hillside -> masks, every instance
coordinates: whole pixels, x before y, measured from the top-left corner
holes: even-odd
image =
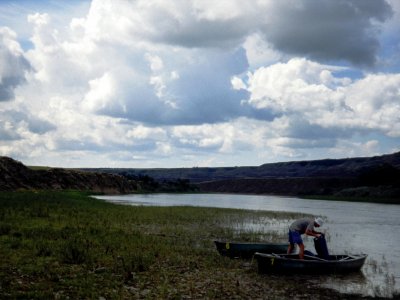
[[[196,191],[205,192],[293,195],[323,195],[330,196],[390,199],[400,199],[400,152],[392,154],[372,157],[307,161],[300,161],[266,164],[256,167],[195,168],[151,169],[134,169],[126,168],[112,169],[104,168],[75,170],[55,168],[28,168],[21,163],[7,157],[0,157],[0,191],[24,189],[53,189],[60,190],[71,189],[112,194],[117,193],[130,193],[139,191],[152,192],[192,192]]]
[[[252,167],[232,167],[210,168],[175,168],[165,169],[161,168],[149,169],[121,168],[109,168],[83,169],[81,170],[98,171],[117,174],[127,174],[131,176],[149,176],[157,180],[187,179],[193,182],[201,182],[215,180],[253,178],[288,178],[311,177],[326,177],[355,178],[369,172],[373,172],[382,167],[388,167],[400,170],[400,152],[380,156],[336,159],[331,159],[304,161],[298,161],[273,163]]]
[[[128,168],[112,169],[95,169],[93,170],[133,177],[149,177],[159,182],[178,179],[187,180],[196,185],[201,192],[244,193],[261,194],[296,195],[333,195],[345,197],[353,197],[400,198],[400,152],[392,154],[379,156],[338,159],[330,159],[307,161],[299,161],[275,163],[252,167],[195,168],[149,169],[132,169]]]
[[[339,159],[330,159],[306,161],[299,161],[272,163],[259,166],[229,167],[214,167],[174,168],[157,168],[149,169],[127,168],[109,168],[83,169],[81,170],[98,171],[116,174],[127,174],[131,176],[149,176],[157,180],[166,180],[187,179],[195,183],[209,181],[231,179],[256,178],[298,178],[300,177],[355,178],[384,169],[400,170],[400,152],[392,154],[379,156]]]
[[[88,172],[73,170],[53,168],[34,170],[27,167],[21,163],[8,157],[0,157],[0,191],[11,191],[23,189],[31,190],[36,189],[69,190],[67,189],[104,193],[110,194],[123,193],[127,193],[137,191],[137,184],[133,181],[131,181],[119,175],[95,172]]]

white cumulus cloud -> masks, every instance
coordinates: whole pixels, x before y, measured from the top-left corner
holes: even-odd
[[[334,1],[274,1],[270,0],[238,1],[158,0],[116,1],[94,0],[83,4],[51,1],[48,6],[31,1],[26,9],[14,4],[12,18],[1,18],[0,29],[0,154],[15,156],[31,163],[46,164],[66,162],[70,165],[94,164],[124,165],[129,159],[142,166],[202,165],[207,162],[224,165],[255,164],[282,159],[317,158],[329,153],[336,157],[353,148],[356,154],[386,152],[398,149],[400,133],[399,76],[398,50],[399,6],[394,0]],[[0,16],[7,16],[11,9],[0,2]]]

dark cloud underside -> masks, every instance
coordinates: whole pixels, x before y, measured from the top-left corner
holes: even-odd
[[[287,1],[277,3],[272,20],[267,20],[267,24],[263,31],[266,37],[278,50],[297,55],[305,55],[313,59],[324,60],[345,60],[357,65],[374,65],[379,47],[378,32],[374,20],[382,22],[390,17],[392,13],[391,7],[383,0],[337,1],[324,0],[320,1],[312,1],[306,0],[292,5]]]

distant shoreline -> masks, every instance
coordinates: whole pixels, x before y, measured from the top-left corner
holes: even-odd
[[[392,154],[364,158],[330,159],[310,161],[301,161],[267,164],[256,167],[202,168],[152,169],[136,169],[122,168],[110,169],[106,168],[88,169],[68,169],[44,167],[27,167],[21,163],[8,157],[0,157],[0,191],[33,190],[75,190],[107,194],[148,193],[162,192],[169,193],[220,193],[291,196],[341,201],[385,203],[390,204],[400,204],[400,152]]]

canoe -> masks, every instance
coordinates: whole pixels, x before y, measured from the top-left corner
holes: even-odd
[[[226,256],[232,258],[252,258],[256,252],[269,253],[286,253],[288,248],[288,243],[258,243],[240,242],[218,241],[214,241],[215,244],[218,251],[222,256]]]
[[[345,273],[349,273],[359,271],[365,262],[367,255],[365,254],[351,255],[330,255],[325,259],[320,258],[317,256],[305,255],[303,260],[299,259],[298,254],[267,254],[258,252],[254,254],[258,264],[258,271],[261,273],[284,273],[297,274],[301,273],[308,274],[324,274]]]

